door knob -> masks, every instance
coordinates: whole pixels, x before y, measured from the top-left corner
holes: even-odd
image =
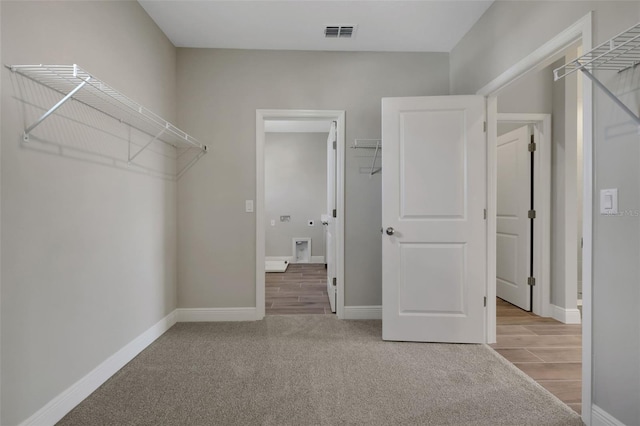
[[[388,227],[386,230],[386,234],[391,236],[392,235],[396,232],[395,231],[393,227]]]

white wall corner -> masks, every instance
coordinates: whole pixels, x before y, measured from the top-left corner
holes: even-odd
[[[350,320],[380,319],[382,319],[382,306],[379,305],[375,306],[344,306],[344,315],[343,319]]]
[[[54,425],[118,371],[175,324],[177,316],[175,310],[169,314],[104,361],[89,373],[57,396],[25,421],[20,424],[21,426],[34,425],[32,426]]]
[[[177,309],[177,322],[211,322],[234,321],[255,321],[257,317],[256,307],[242,307],[240,308],[183,308]]]
[[[581,324],[581,312],[577,309],[567,309],[560,307],[556,305],[551,305],[552,313],[552,318],[565,324]]]
[[[594,404],[592,407],[591,426],[625,426],[624,424],[608,413],[601,408]]]

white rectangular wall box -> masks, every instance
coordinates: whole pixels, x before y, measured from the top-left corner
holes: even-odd
[[[612,189],[604,189],[600,190],[600,213],[603,215],[614,215],[618,214],[618,191],[617,187]]]

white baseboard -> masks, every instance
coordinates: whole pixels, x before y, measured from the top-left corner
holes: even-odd
[[[290,263],[294,263],[295,258],[292,256],[265,256],[265,261],[286,261]]]
[[[624,424],[608,413],[596,405],[594,404],[592,407],[592,411],[591,426],[625,426]]]
[[[552,311],[552,317],[557,320],[565,324],[581,324],[581,312],[577,309],[566,309],[555,305],[551,305]]]
[[[286,261],[290,263],[290,264],[294,264],[298,262],[295,261],[295,257],[291,256],[265,256],[265,261]],[[325,259],[324,256],[311,256],[310,263],[318,264],[325,263]]]
[[[246,308],[183,308],[177,309],[177,322],[209,322],[232,321],[252,321],[256,320],[256,307],[248,307]]]
[[[374,319],[382,319],[382,306],[344,306],[344,319],[351,320]]]
[[[21,426],[34,425],[32,426],[54,425],[131,360],[176,323],[176,310],[168,315],[107,359],[85,376],[53,399],[21,424]]]

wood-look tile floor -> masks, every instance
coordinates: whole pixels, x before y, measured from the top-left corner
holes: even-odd
[[[490,345],[499,353],[577,412],[581,413],[581,348],[582,342],[581,325],[567,325],[550,318],[542,318],[523,310],[500,299],[497,299],[497,344]]]
[[[290,264],[285,273],[266,273],[265,292],[265,306],[267,315],[298,314],[332,314],[327,291],[327,272],[324,264]]]

